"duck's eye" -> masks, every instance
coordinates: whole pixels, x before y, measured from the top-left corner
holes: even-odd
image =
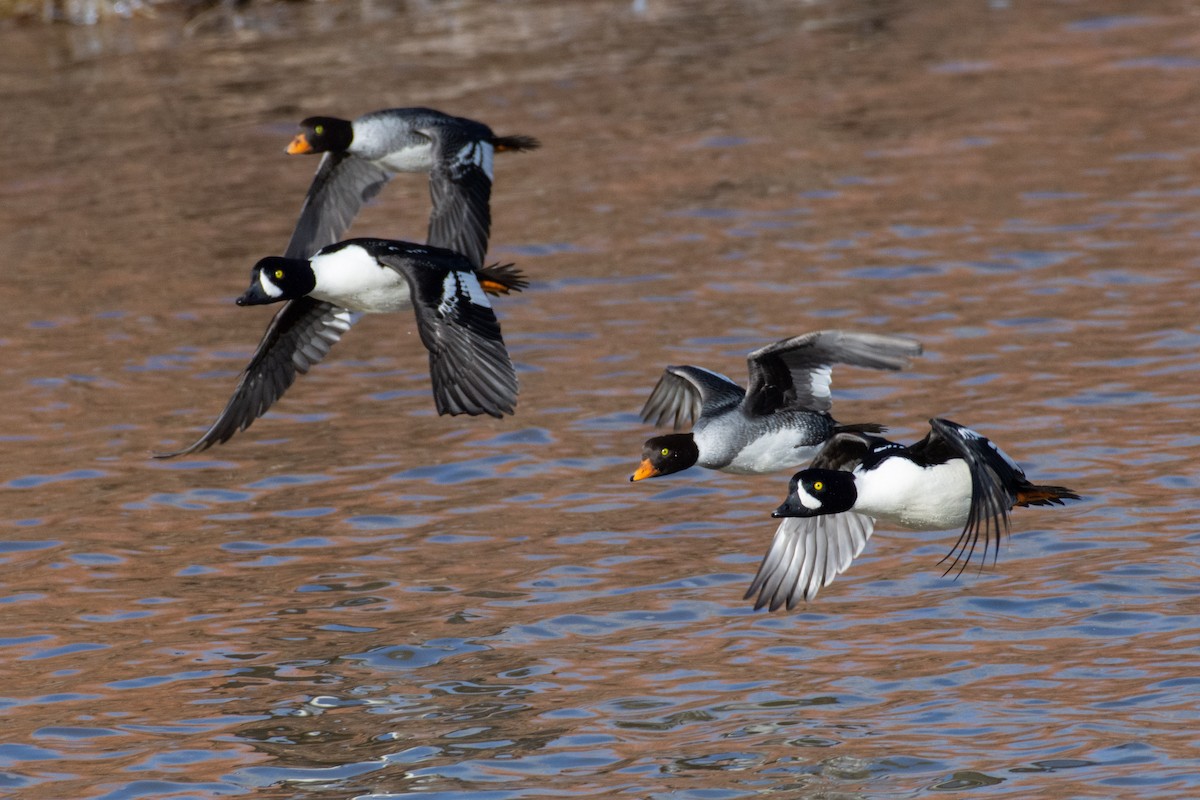
[[[823,490],[824,485],[822,481],[815,481],[812,488],[816,491],[820,491]]]
[[[324,132],[324,125],[316,125],[314,128],[314,133],[318,136],[322,136]]]
[[[282,279],[284,276],[284,271],[281,269],[277,269],[274,273],[274,279]]]
[[[659,452],[662,456],[666,456],[670,455],[670,448],[661,448],[663,449]]]

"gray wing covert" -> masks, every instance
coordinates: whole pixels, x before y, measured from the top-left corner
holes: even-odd
[[[767,606],[771,612],[783,606],[791,611],[800,600],[812,601],[819,591],[847,569],[864,548],[873,531],[874,518],[853,512],[843,512],[838,514],[785,518],[778,527],[770,547],[743,599],[755,598],[755,610]]]
[[[667,367],[645,403],[641,412],[642,420],[660,427],[671,421],[676,430],[704,416],[708,416],[741,403],[745,393],[743,389],[727,377],[703,368],[685,365]]]
[[[773,343],[750,353],[748,357],[749,381],[746,398],[750,413],[766,415],[784,409],[799,409],[829,413],[832,406],[830,383],[833,364],[844,364],[875,369],[898,370],[907,366],[912,358],[922,352],[922,346],[914,340],[886,335],[831,330],[813,332]]]
[[[462,135],[456,128],[434,127],[421,131],[434,139],[437,152],[429,179],[432,204],[427,240],[429,244],[453,250],[467,257],[476,269],[481,268],[487,251],[490,232],[490,202],[495,147],[488,142]]]
[[[329,152],[324,155],[307,193],[294,231],[285,253],[286,257],[308,259],[323,247],[340,241],[363,205],[377,194],[390,178],[390,173],[366,160],[343,152],[337,153]]]

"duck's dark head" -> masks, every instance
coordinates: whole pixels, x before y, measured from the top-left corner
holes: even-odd
[[[266,304],[295,299],[305,296],[315,288],[315,277],[309,261],[302,259],[293,259],[273,256],[261,259],[252,270],[250,286],[235,302],[240,306]]]
[[[288,154],[322,153],[329,151],[339,152],[348,149],[353,139],[353,129],[350,121],[331,117],[310,117],[300,123],[300,129],[286,150]]]
[[[858,497],[853,473],[823,469],[807,469],[796,473],[791,480],[787,499],[772,513],[772,517],[811,517],[848,511],[853,507]]]
[[[692,433],[671,434],[655,437],[646,441],[644,445],[641,464],[629,480],[636,481],[682,471],[696,464],[699,454]]]

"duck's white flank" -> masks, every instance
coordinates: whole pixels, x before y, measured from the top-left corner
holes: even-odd
[[[408,281],[396,270],[383,266],[363,248],[351,245],[329,254],[317,254],[311,261],[316,284],[309,296],[352,310],[369,313],[388,313],[402,310],[411,306]]]
[[[969,514],[972,496],[970,471],[964,459],[954,459],[944,464],[924,468],[907,459],[894,457],[867,471],[854,471],[857,495],[854,511],[916,530],[937,530],[961,528],[965,525]]]
[[[802,433],[792,429],[782,428],[767,433],[751,441],[737,453],[732,462],[718,469],[735,474],[759,474],[797,468],[811,460],[820,449],[820,445],[797,447],[797,440],[802,438]],[[721,425],[708,425],[694,435],[699,451],[720,453],[722,449],[719,441],[714,442],[710,449],[704,444],[705,434],[720,435]],[[703,456],[698,463],[704,467]]]
[[[434,150],[432,143],[427,141],[421,143],[393,150],[377,161],[382,167],[394,172],[409,172],[418,173],[431,171],[435,165]]]

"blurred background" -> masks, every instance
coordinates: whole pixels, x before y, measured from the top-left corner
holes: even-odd
[[[3,609],[0,792],[21,798],[636,798],[1197,797],[1198,615],[1196,252],[1200,245],[1200,6],[1179,0],[1142,2],[577,0],[182,3],[11,0],[0,7],[0,133],[8,148],[0,183],[5,329],[1,335],[0,605]],[[224,445],[172,462],[149,457],[191,443],[219,413],[275,309],[235,307],[256,259],[283,251],[318,159],[283,154],[300,118],[420,105],[483,121],[499,133],[537,136],[541,150],[496,157],[491,259],[517,262],[533,286],[495,303],[523,385],[516,416],[502,420],[437,417],[412,318],[365,319],[265,417]],[[957,533],[877,530],[865,553],[814,602],[789,613],[754,612],[742,596],[770,540],[789,476],[737,477],[699,470],[630,485],[648,427],[637,414],[666,364],[698,364],[744,381],[746,352],[785,336],[834,327],[915,336],[927,350],[906,373],[834,369],[834,413],[842,422],[883,422],[900,442],[923,436],[930,416],[945,416],[990,435],[1039,482],[1069,485],[1086,499],[1063,509],[1018,509],[997,563],[946,578],[937,564]],[[400,175],[358,219],[350,233],[422,240],[430,204],[425,176]]]

